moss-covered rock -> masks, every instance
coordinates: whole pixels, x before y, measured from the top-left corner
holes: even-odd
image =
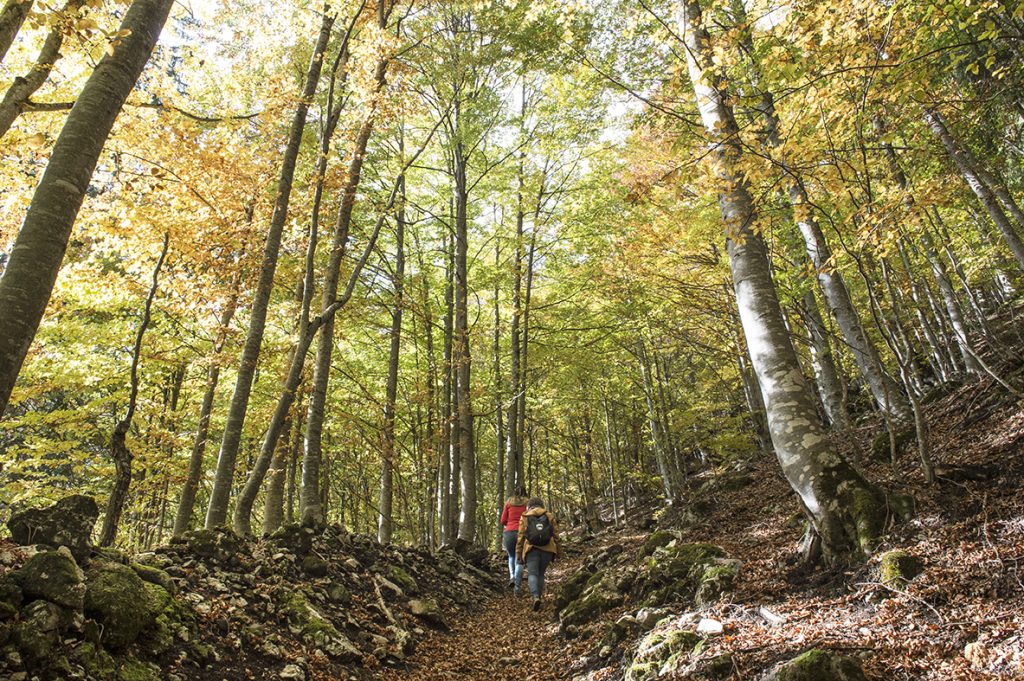
[[[42,599],[72,610],[81,611],[84,604],[85,592],[84,575],[67,548],[63,548],[57,551],[45,551],[37,553],[30,557],[21,568],[11,575],[12,581],[18,585],[27,599]]]
[[[924,560],[903,550],[892,550],[881,555],[879,571],[881,583],[892,588],[901,588],[924,571]]]
[[[117,671],[117,681],[161,681],[161,675],[158,667],[151,665],[129,656],[122,660],[119,668]]]
[[[556,611],[560,611],[582,594],[588,582],[594,573],[587,569],[580,569],[564,580],[556,591],[554,599],[554,607]]]
[[[647,579],[638,581],[638,587],[644,599],[644,604],[650,606],[658,606],[674,600],[689,600],[694,598],[700,587],[706,571],[709,566],[717,565],[725,555],[724,551],[715,545],[703,543],[689,543],[685,544],[670,544],[656,550],[646,563]],[[718,597],[712,591],[716,585],[714,578],[725,576],[712,573],[704,596],[708,598]]]
[[[139,576],[145,582],[159,586],[169,594],[173,595],[177,593],[178,589],[176,584],[169,574],[163,570],[152,566],[139,563],[132,563],[130,566]]]
[[[11,573],[0,579],[0,621],[15,617],[24,599],[22,589],[13,581]]]
[[[326,577],[329,572],[329,565],[327,561],[320,557],[314,554],[308,554],[302,558],[301,567],[304,573],[315,578],[321,578]]]
[[[62,499],[52,506],[41,509],[31,509],[14,513],[7,524],[14,541],[21,545],[42,544],[56,548],[65,545],[79,562],[84,561],[89,557],[91,535],[100,510],[93,498],[82,495],[72,495]]]
[[[850,657],[838,655],[818,649],[812,649],[793,659],[778,666],[766,677],[765,681],[864,681],[865,677],[860,664],[856,659]]]
[[[86,640],[74,647],[70,653],[71,659],[85,670],[89,677],[97,679],[116,679],[117,667],[112,656],[100,646]]]
[[[890,436],[888,430],[884,429],[873,439],[871,446],[871,453],[874,458],[881,461],[889,460],[891,456],[891,447]],[[896,431],[895,438],[896,450],[897,454],[901,454],[907,446],[915,441],[916,437],[916,430],[912,427]]]
[[[644,541],[641,552],[641,556],[650,556],[657,549],[663,547],[677,539],[677,537],[674,533],[667,531],[657,531],[650,534]]]
[[[289,630],[310,644],[319,647],[332,657],[351,660],[360,659],[362,654],[345,635],[340,632],[324,615],[313,606],[300,590],[280,588],[273,591],[273,597],[288,624]]]
[[[625,677],[627,681],[647,681],[676,668],[701,642],[701,638],[694,632],[680,629],[656,629],[643,638],[639,645],[633,662],[628,669]]]
[[[397,565],[392,565],[388,572],[388,576],[391,581],[399,585],[406,593],[415,594],[420,590],[417,581],[406,571]]]
[[[269,539],[272,544],[293,553],[298,556],[305,556],[311,551],[314,537],[316,533],[313,528],[294,523],[290,523],[281,526],[270,535]]]
[[[103,627],[102,642],[110,648],[119,648],[134,642],[142,631],[152,624],[165,603],[164,597],[167,593],[161,587],[144,582],[131,567],[115,563],[100,563],[92,566],[86,574],[87,584],[85,600],[85,614],[97,621]]]
[[[37,600],[28,604],[21,610],[20,620],[13,628],[12,637],[19,652],[27,659],[34,662],[39,662],[47,659],[57,644],[62,627],[66,619],[60,607],[47,601]]]
[[[617,607],[623,603],[625,596],[616,590],[613,577],[602,572],[598,572],[590,577],[582,594],[559,612],[560,621],[563,627],[578,626],[592,622],[596,617]]]
[[[706,567],[700,579],[695,595],[695,600],[697,604],[703,607],[715,602],[724,594],[732,591],[739,568],[739,561],[726,560],[718,559],[720,561]]]
[[[226,528],[217,528],[213,529],[197,529],[186,533],[184,537],[189,551],[196,556],[224,561],[237,556],[241,547],[241,542],[238,536]]]

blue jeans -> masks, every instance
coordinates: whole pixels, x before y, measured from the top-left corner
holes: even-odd
[[[514,530],[507,530],[503,532],[503,545],[506,551],[508,557],[509,579],[514,582],[514,590],[518,593],[521,583],[523,566],[517,563],[516,556],[516,546],[518,538],[518,531]]]
[[[539,599],[543,595],[544,589],[544,574],[548,566],[554,557],[554,554],[537,548],[532,548],[526,555],[525,559],[528,572],[528,584],[533,597]]]

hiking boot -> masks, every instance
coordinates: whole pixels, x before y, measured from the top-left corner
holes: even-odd
[[[513,590],[515,589],[515,585],[514,580],[510,580],[508,583],[508,588]]]
[[[536,597],[533,601],[533,606],[532,608],[534,612],[536,612],[540,610],[541,606],[541,599]]]

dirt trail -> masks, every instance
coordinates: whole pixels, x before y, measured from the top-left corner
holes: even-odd
[[[570,678],[569,666],[575,658],[566,641],[557,634],[558,624],[554,622],[552,600],[559,581],[578,567],[578,560],[570,559],[553,562],[546,574],[546,593],[540,612],[533,612],[524,574],[524,595],[515,596],[509,591],[483,605],[482,609],[460,620],[452,622],[452,632],[446,633],[436,632],[420,643],[404,669],[383,671],[379,677],[388,681],[434,681],[451,679],[489,681],[544,681]]]

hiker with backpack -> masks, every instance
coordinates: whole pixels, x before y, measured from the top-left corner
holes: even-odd
[[[516,549],[520,526],[520,520],[527,507],[526,489],[521,485],[515,488],[514,493],[504,504],[500,520],[503,530],[503,545],[508,557],[509,579],[509,587],[513,589],[515,594],[519,594],[522,576],[522,567],[516,559]]]
[[[533,599],[533,611],[539,611],[544,590],[544,576],[548,566],[560,552],[557,536],[557,524],[553,515],[545,509],[543,502],[540,498],[530,498],[526,511],[521,515],[516,551],[518,562],[526,566],[528,573],[528,583]]]

